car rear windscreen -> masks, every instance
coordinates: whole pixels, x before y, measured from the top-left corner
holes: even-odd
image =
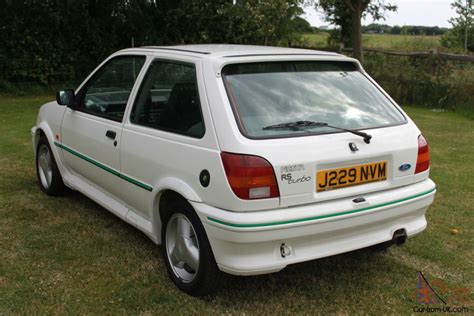
[[[337,62],[305,61],[301,62],[268,62],[227,65],[223,70],[223,76],[227,92],[242,133],[246,136],[252,138],[269,138],[335,132],[330,127],[316,126],[298,129],[263,129],[269,126],[291,122],[304,121],[324,122],[337,127],[352,129],[365,129],[395,125],[405,123],[405,118],[389,99],[359,70],[356,64],[349,62]]]

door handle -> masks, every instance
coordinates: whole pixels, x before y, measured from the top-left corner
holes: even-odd
[[[116,137],[116,133],[115,131],[107,130],[106,134],[106,138],[107,137],[111,139],[115,139]]]

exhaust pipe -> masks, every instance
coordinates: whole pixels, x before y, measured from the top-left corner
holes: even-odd
[[[407,238],[407,235],[405,229],[401,229],[394,232],[393,237],[391,242],[392,244],[401,245],[405,243]]]
[[[392,245],[395,245],[399,246],[404,244],[407,239],[407,233],[405,229],[398,229],[400,230],[396,230],[393,234],[392,240],[388,242]]]
[[[393,235],[391,240],[378,244],[375,245],[370,248],[374,249],[376,251],[384,251],[386,250],[393,245],[401,245],[405,243],[407,238],[407,234],[405,229],[400,229],[396,231],[395,231]]]

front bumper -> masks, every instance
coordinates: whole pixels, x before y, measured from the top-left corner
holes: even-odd
[[[391,240],[395,231],[404,229],[409,237],[418,234],[426,228],[425,212],[433,202],[436,191],[434,182],[429,179],[414,184],[386,191],[363,195],[366,201],[358,204],[352,202],[352,198],[301,206],[256,212],[230,212],[201,203],[190,202],[201,219],[211,245],[217,264],[222,271],[237,275],[252,275],[276,272],[291,264],[334,255],[370,246]],[[283,243],[292,250],[288,256],[282,258],[280,248]]]
[[[36,135],[37,127],[35,126],[31,128],[31,133],[32,141],[33,151],[36,155]]]

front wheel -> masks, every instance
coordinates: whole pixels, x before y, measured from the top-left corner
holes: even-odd
[[[42,191],[48,195],[53,196],[61,195],[65,190],[65,186],[55,160],[49,144],[45,137],[43,135],[38,142],[36,153],[36,167],[38,183]]]
[[[184,201],[180,200],[170,203],[169,212],[164,216],[162,234],[163,248],[163,254],[169,275],[178,288],[187,293],[193,296],[201,296],[209,294],[218,287],[222,275],[217,266],[207,236],[200,220],[190,205]]]

